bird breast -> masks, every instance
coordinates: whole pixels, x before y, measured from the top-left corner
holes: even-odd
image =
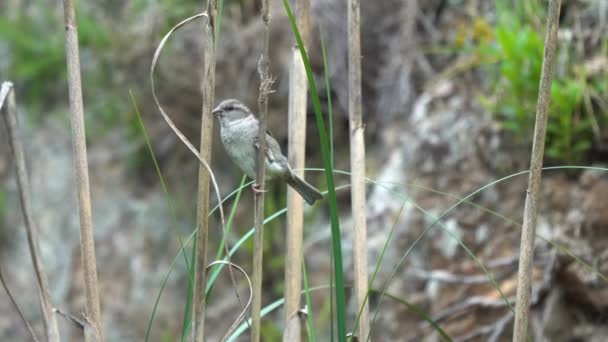
[[[258,133],[258,125],[256,120],[251,116],[244,119],[223,123],[221,129],[221,137],[225,150],[235,164],[236,164],[251,178],[255,179],[256,173],[256,167],[257,149],[253,146]]]

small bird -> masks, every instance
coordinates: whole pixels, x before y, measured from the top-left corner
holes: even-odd
[[[211,113],[219,119],[221,130],[221,141],[227,153],[234,163],[238,165],[243,172],[252,179],[256,179],[256,170],[258,147],[259,121],[247,107],[236,99],[228,99],[221,102]],[[265,170],[267,179],[277,178],[285,182],[300,194],[308,204],[312,205],[317,200],[322,198],[322,194],[315,188],[304,180],[298,177],[292,170],[287,159],[283,154],[277,141],[267,131],[266,138],[266,147]]]

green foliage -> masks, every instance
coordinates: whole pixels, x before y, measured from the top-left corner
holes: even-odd
[[[581,117],[581,110],[583,98],[584,83],[573,79],[564,79],[566,80],[557,81],[552,84],[551,93],[552,101],[551,106],[553,117],[550,117],[547,128],[547,140],[546,153],[547,157],[557,160],[562,160],[569,163],[575,163],[579,161],[584,154],[591,146],[592,138],[591,123],[586,116]]]
[[[57,10],[47,2],[37,2],[35,8],[23,10],[11,19],[5,14],[0,14],[0,39],[9,53],[6,63],[7,71],[7,78],[13,80],[18,88],[25,90],[20,92],[20,98],[37,113],[40,108],[53,104],[56,98],[64,98],[67,92],[66,79],[65,52],[65,32],[61,12]],[[79,40],[81,48],[81,55],[88,53],[94,57],[94,67],[89,67],[83,63],[83,74],[82,78],[85,83],[85,89],[89,89],[92,93],[108,84],[111,73],[102,65],[98,65],[97,57],[106,49],[109,44],[110,40],[106,32],[87,11],[77,11],[78,19]]]
[[[49,91],[53,93],[55,89],[50,88],[51,85],[57,86],[57,81],[64,81],[66,77],[63,30],[48,30],[54,26],[61,29],[61,23],[57,22],[47,3],[40,3],[41,9],[34,15],[28,15],[21,13],[15,18],[9,18],[0,14],[0,41],[5,42],[9,57],[7,64],[8,78],[18,81],[17,85],[22,84],[27,90],[27,94],[20,94],[29,100],[35,99],[38,104],[47,96]]]
[[[494,31],[494,39],[480,40],[475,47],[477,54],[485,65],[490,65],[491,83],[491,95],[484,98],[482,102],[494,113],[504,129],[511,132],[518,143],[531,144],[535,122],[536,106],[542,63],[544,42],[541,31],[534,27],[525,19],[528,15],[518,14],[504,7],[498,6],[498,18]],[[551,100],[546,141],[546,155],[550,162],[578,163],[583,161],[592,144],[593,134],[589,115],[586,115],[583,96],[593,85],[577,75],[570,59],[559,59],[561,73],[555,73],[551,91]],[[559,56],[569,57],[570,46],[566,44],[560,47]]]

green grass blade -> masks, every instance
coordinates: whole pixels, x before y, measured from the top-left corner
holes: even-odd
[[[176,264],[178,259],[185,253],[182,248],[174,258],[171,264],[165,277],[162,282],[158,292],[148,325],[147,330],[146,337],[146,341],[147,341],[151,331],[151,328],[159,302],[165,287],[172,272]],[[236,251],[241,244],[245,242],[247,238],[253,234],[253,230],[251,230],[246,237],[242,238],[231,250],[231,255]],[[223,202],[225,202],[231,198],[240,191],[243,187],[235,190],[227,196],[223,198]],[[194,230],[186,240],[183,245],[187,245],[191,240],[193,240],[196,234],[196,230]],[[219,209],[219,205],[215,205],[217,206],[210,211],[209,216]],[[279,216],[287,210],[285,208],[283,212],[277,213],[271,218],[273,219]],[[245,186],[249,186],[252,182],[245,184]]]
[[[406,199],[402,204],[396,216],[393,224],[390,231],[385,243],[384,244],[380,255],[375,267],[374,271],[370,280],[368,288],[371,289],[378,272],[384,256],[393,234],[397,226],[399,220],[401,216],[403,210],[408,200]],[[359,309],[358,315],[357,316],[352,330],[353,332],[357,331],[358,326],[364,307],[363,304]],[[364,302],[368,300],[371,290],[367,292],[365,297]]]
[[[341,242],[336,192],[333,175],[333,168],[329,153],[328,138],[317,90],[309,60],[292,12],[289,4],[287,0],[282,0],[286,11],[303,60],[307,75],[311,95],[315,112],[316,122],[319,133],[319,137],[327,184],[328,185],[329,209],[331,224],[332,245],[334,258],[336,288],[335,286],[336,300],[337,324],[338,341],[346,342],[346,310],[343,267]]]
[[[189,282],[187,291],[186,300],[182,325],[182,328],[180,341],[185,342],[188,335],[190,325],[192,321],[192,314],[191,310],[193,299],[193,282]],[[195,260],[196,247],[197,243],[196,234],[195,232],[195,237],[193,241],[193,246],[191,252],[191,260]],[[190,279],[194,277],[194,268],[192,268],[188,271]]]
[[[327,61],[326,51],[322,32],[321,30],[320,37],[324,70],[324,75],[326,90],[326,94],[328,101],[328,123],[330,143],[330,155],[332,164],[332,168],[334,164],[334,128],[333,109],[331,93],[331,86],[329,78],[329,65]]]
[[[305,258],[306,257],[302,256],[302,269],[303,273],[304,291],[306,301],[307,311],[308,332],[309,332],[308,336],[310,342],[316,342],[314,323],[314,319],[311,299],[310,296],[310,290],[308,284],[308,280],[306,266]]]
[[[217,50],[217,48],[220,41],[221,25],[223,15],[224,7],[224,0],[218,0],[218,12],[216,17],[215,30],[215,46]]]
[[[151,157],[165,197],[170,213],[173,225],[175,228],[180,247],[181,253],[184,257],[184,261],[188,271],[189,277],[189,289],[193,284],[192,267],[190,267],[184,248],[184,244],[179,233],[177,230],[177,220],[174,207],[165,181],[154,153],[151,142],[146,129],[140,112],[139,111],[133,92],[130,89],[130,95],[135,112],[137,116],[140,127],[145,140],[147,149]],[[152,319],[154,316],[154,311],[149,322],[146,334],[146,341],[148,340],[151,329]],[[158,305],[155,305],[153,310],[155,311]],[[164,288],[166,282],[164,282],[162,286]]]
[[[225,240],[230,232],[232,225],[240,200],[242,193],[243,188],[244,190],[246,179],[247,181],[247,176],[243,175],[242,179],[237,192],[236,197],[231,209],[228,219],[226,223],[226,231],[221,241],[216,254],[216,260],[220,260],[224,252]],[[205,290],[210,293],[210,288]]]
[[[443,330],[439,324],[435,321],[423,310],[417,306],[411,303],[404,299],[398,297],[389,293],[385,293],[386,297],[394,300],[406,306],[410,311],[414,313],[427,322],[433,327],[435,331],[437,331],[445,341],[452,341],[451,337]],[[370,292],[378,294],[382,293],[382,290],[374,289],[370,288]]]
[[[232,206],[230,214],[226,223],[226,231],[221,240],[220,245],[216,254],[216,260],[221,259],[225,246],[225,240],[229,233],[231,229],[235,214],[241,197],[242,191],[246,186],[245,182],[247,177],[244,175],[239,186],[236,191],[236,198]],[[211,279],[208,279],[207,286],[205,292],[207,303],[211,297],[209,295],[215,281],[215,278]],[[184,325],[186,334],[182,334],[182,336],[187,335],[192,323],[191,316],[185,316],[189,318],[184,321]],[[197,250],[195,245],[193,250]],[[196,246],[196,239],[194,243]],[[247,183],[248,186],[250,183]]]
[[[267,315],[283,305],[285,300],[282,298],[273,302],[262,309],[261,314],[261,318]],[[242,334],[248,329],[248,325],[246,322],[241,324],[229,338],[226,342],[234,342]],[[328,288],[327,284],[320,286],[309,288],[309,292],[313,292],[321,290]],[[250,321],[252,319],[247,319]]]

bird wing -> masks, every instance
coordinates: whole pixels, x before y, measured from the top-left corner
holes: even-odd
[[[266,150],[265,152],[269,162],[271,162],[271,163],[275,161],[282,155],[281,152],[280,146],[276,140],[271,134],[269,130],[267,130],[266,133]],[[256,149],[259,149],[259,144],[257,136],[254,141],[254,145]],[[276,152],[278,152],[278,155],[276,155]]]

